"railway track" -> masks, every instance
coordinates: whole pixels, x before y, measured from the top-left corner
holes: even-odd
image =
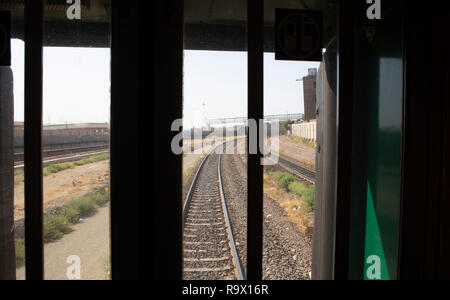
[[[43,167],[53,164],[57,164],[62,163],[71,162],[97,155],[105,154],[109,153],[109,145],[103,145],[99,146],[94,146],[84,147],[65,149],[51,150],[47,152],[43,151]],[[14,160],[14,169],[19,170],[24,168],[24,162]]]
[[[184,218],[183,240],[184,250],[184,267],[183,276],[185,280],[240,280],[244,279],[242,268],[237,252],[223,190],[221,168],[222,157],[213,151],[204,158],[199,168],[189,191],[183,210]]]
[[[43,150],[42,153],[42,157],[44,158],[48,158],[58,156],[65,156],[73,154],[86,152],[93,151],[98,151],[102,150],[109,149],[109,144],[103,144],[105,145],[84,146],[80,147],[64,148],[59,149]],[[21,153],[14,153],[14,162],[17,164],[23,163],[24,159],[24,153],[20,152]]]
[[[296,176],[302,180],[310,184],[315,184],[315,178],[316,172],[309,166],[300,162],[280,154],[279,157],[277,164],[278,165],[282,168]]]

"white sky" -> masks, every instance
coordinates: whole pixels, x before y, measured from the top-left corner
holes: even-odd
[[[43,109],[43,118],[44,124],[55,124],[95,122],[102,123],[109,122],[110,108],[110,49],[86,48],[44,48]],[[12,40],[12,67],[14,75],[15,121],[23,121],[24,117],[24,43],[19,40]]]
[[[110,50],[93,48],[44,48],[44,84],[43,88],[44,110],[44,124],[84,123],[89,122],[109,122],[110,102]],[[184,115],[186,127],[202,125],[205,119],[211,119],[247,116],[247,53],[233,52],[185,51],[184,64]],[[265,115],[305,112],[303,106],[303,84],[295,80],[306,75],[308,68],[319,67],[319,63],[274,61],[274,54],[265,54],[264,60],[265,68]],[[14,75],[15,113],[15,121],[24,121],[24,43],[19,40],[12,40],[12,67]]]

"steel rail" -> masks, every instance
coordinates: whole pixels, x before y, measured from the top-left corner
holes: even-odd
[[[85,146],[69,148],[61,148],[44,150],[42,151],[43,155],[43,157],[50,157],[54,156],[63,155],[68,152],[71,153],[77,153],[91,151],[108,148],[111,146],[108,144],[100,144],[102,145]],[[14,160],[17,164],[17,162],[21,162],[23,161],[24,153],[20,152],[14,154]]]
[[[92,152],[84,154],[80,154],[72,156],[67,156],[59,158],[46,160],[43,161],[43,167],[45,167],[51,164],[56,164],[61,163],[74,161],[88,157],[104,154],[110,153],[109,149],[108,151],[94,152]],[[26,166],[24,164],[20,164],[13,167],[15,168],[13,169],[18,170],[22,169]]]
[[[200,173],[202,169],[204,164],[209,156],[218,148],[228,143],[241,140],[243,138],[240,138],[235,140],[224,142],[217,146],[212,149],[203,159],[196,173],[187,195],[183,208],[183,219],[185,219],[187,214],[190,202],[193,196],[195,187]]]
[[[284,157],[280,155],[277,160],[274,159],[270,157],[265,157],[268,159],[272,161],[277,165],[296,176],[302,180],[306,182],[314,185],[315,183],[315,176],[316,172],[312,170],[311,169],[300,165],[300,163],[295,163],[290,160],[288,160]]]
[[[218,170],[219,186],[225,220],[227,225],[227,229],[229,237],[230,242],[230,246],[233,258],[233,262],[237,271],[237,280],[244,280],[244,277],[241,263],[238,255],[231,224],[229,216],[224,193],[222,177],[221,172],[221,167],[222,155],[220,155],[218,162]]]
[[[189,205],[192,199],[194,193],[195,187],[202,169],[204,164],[209,157],[209,156],[220,146],[216,147],[207,154],[203,159],[196,173],[192,183],[189,190],[184,204],[183,211],[183,221],[185,221],[187,216]]]
[[[311,184],[315,184],[315,172],[314,172],[309,169],[280,157],[278,163],[278,165],[301,179]]]

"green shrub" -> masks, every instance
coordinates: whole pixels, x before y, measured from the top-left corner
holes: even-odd
[[[16,239],[15,242],[16,263],[16,265],[21,265],[25,260],[25,243],[24,239]]]
[[[289,184],[289,191],[290,191],[302,197],[303,201],[310,209],[314,209],[315,190],[314,186],[307,185],[297,180]]]
[[[309,208],[313,210],[314,209],[315,195],[315,187],[313,186],[308,186],[302,196],[302,198],[304,202]]]
[[[97,205],[92,197],[86,196],[82,196],[84,197],[80,197],[72,199],[69,203],[68,208],[74,209],[78,212],[79,216],[84,216],[96,211],[97,207]]]
[[[68,221],[68,222],[73,224],[78,223],[79,220],[81,216],[79,211],[73,207],[67,207],[61,212]]]
[[[64,235],[69,233],[73,230],[69,222],[66,217],[62,214],[57,214],[55,215],[49,215],[44,218],[44,241],[46,242],[53,241],[59,239]]]
[[[292,192],[301,197],[303,201],[310,209],[314,210],[315,189],[315,185],[307,185],[297,179],[296,177],[289,173],[269,170],[269,174],[273,177],[276,183],[283,189],[288,192]]]
[[[295,177],[289,174],[288,174],[281,177],[279,183],[281,187],[287,191],[289,191],[289,185],[293,182],[295,181]]]
[[[289,184],[289,191],[290,191],[302,197],[306,189],[306,185],[302,183],[299,181],[294,181]]]
[[[57,173],[68,169],[71,169],[77,166],[82,166],[88,164],[94,163],[109,159],[110,155],[108,154],[100,154],[102,155],[98,155],[94,156],[78,161],[71,163],[55,164],[45,167],[43,172],[45,176],[51,174]],[[20,175],[18,172],[16,175]]]
[[[82,216],[86,216],[96,211],[98,206],[104,206],[109,200],[109,189],[105,187],[105,190],[100,191],[81,197],[75,198],[69,201],[67,207],[63,209],[56,214],[47,216],[44,219],[44,238],[45,242],[53,241],[61,238],[66,234],[72,232],[71,224],[76,224]]]
[[[65,164],[58,164],[50,165],[44,168],[44,173],[45,175],[50,174],[57,173],[65,170],[70,169],[74,167],[72,164],[68,163],[63,163]]]
[[[286,131],[291,131],[292,127],[292,123],[293,124],[295,123],[289,119],[287,120],[283,122],[282,121],[282,125]]]
[[[288,173],[282,172],[274,172],[272,176],[273,176],[278,185],[286,191],[289,191],[289,186],[292,182],[296,181],[296,178],[292,175]]]
[[[80,166],[84,165],[83,162],[84,161],[78,161],[74,162],[75,167],[76,166]]]
[[[109,159],[110,158],[110,154],[102,154],[92,157],[91,156],[91,160],[94,162],[97,162]]]
[[[104,191],[100,191],[95,193],[90,196],[95,203],[99,206],[103,206],[107,203],[109,202],[110,198],[109,192],[109,188],[105,188],[105,190]]]
[[[108,154],[103,154],[94,156],[75,162],[74,163],[75,166],[82,166],[88,164],[94,163],[109,159],[110,155]]]

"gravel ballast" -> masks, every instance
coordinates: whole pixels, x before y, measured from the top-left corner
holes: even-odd
[[[304,235],[299,231],[297,226],[289,221],[285,212],[278,202],[265,195],[264,198],[264,224],[263,228],[264,232],[263,257],[263,279],[268,280],[309,280],[310,276],[312,256],[312,242],[310,238]],[[222,170],[224,185],[224,190],[236,244],[237,249],[244,271],[246,270],[247,252],[247,171],[246,166],[239,155],[224,155],[222,159]]]

